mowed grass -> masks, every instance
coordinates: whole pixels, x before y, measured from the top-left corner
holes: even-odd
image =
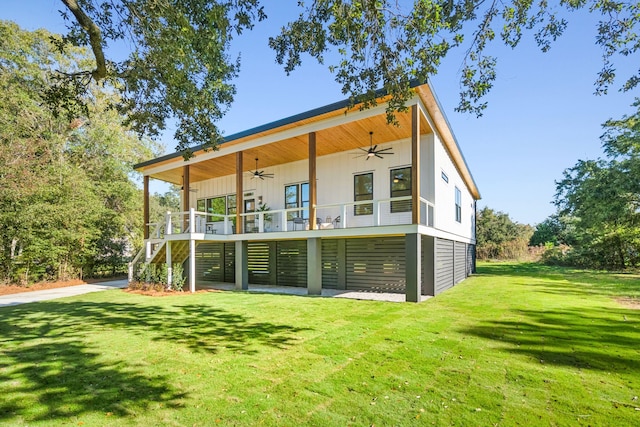
[[[129,294],[116,290],[43,303],[0,308],[0,424],[15,426],[217,426],[371,426],[454,425],[458,426],[565,425],[640,426],[640,319],[640,312],[618,304],[617,297],[640,298],[640,277],[517,264],[482,264],[477,275],[421,305],[246,293],[212,293],[157,298]]]

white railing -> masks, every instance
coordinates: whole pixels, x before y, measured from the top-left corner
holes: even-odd
[[[411,224],[411,196],[320,205],[316,205],[316,229],[348,228]],[[227,235],[236,233],[236,215],[215,214],[196,211],[193,208],[185,212],[167,212],[164,223],[150,225],[153,229],[148,242],[147,259],[154,251],[154,245],[157,240],[164,239],[165,235],[192,233]],[[242,233],[264,233],[284,231],[304,231],[310,229],[309,207],[240,213],[243,225]],[[423,225],[433,227],[435,206],[424,198],[420,198],[419,223]]]
[[[422,197],[420,197],[420,224],[430,227],[434,227],[435,221],[435,208],[434,204],[428,201]]]
[[[321,205],[316,205],[316,229],[351,228],[406,224],[411,224],[411,195],[403,197]],[[163,246],[167,235],[194,233],[227,235],[235,234],[236,215],[214,214],[192,210],[182,212],[167,212],[163,222],[146,224],[150,229],[149,238],[145,239],[143,247],[129,265],[129,279],[144,272],[145,266]],[[310,229],[309,207],[241,213],[245,233],[265,233],[283,231],[304,231]],[[433,228],[435,209],[434,204],[420,197],[419,223]]]

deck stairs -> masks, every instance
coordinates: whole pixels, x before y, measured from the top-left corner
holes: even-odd
[[[149,266],[153,264],[157,265],[166,263],[166,253],[168,240],[160,238],[146,240],[144,245],[129,266],[129,282],[134,281],[136,277],[143,277]],[[181,264],[185,262],[189,255],[189,241],[172,240],[171,243],[171,254],[172,264]],[[146,248],[148,242],[150,244],[151,252],[150,256],[146,257],[147,250]]]

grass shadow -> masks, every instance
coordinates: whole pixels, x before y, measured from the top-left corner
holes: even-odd
[[[623,272],[615,273],[555,266],[547,266],[535,263],[482,263],[478,268],[479,275],[509,276],[515,278],[514,284],[530,286],[541,292],[552,294],[573,295],[584,295],[589,294],[616,297],[625,297],[640,298],[640,274]]]
[[[542,309],[523,308],[523,303],[509,309],[507,318],[495,319],[484,317],[476,325],[463,329],[461,332],[501,343],[504,351],[514,354],[529,356],[543,363],[599,371],[610,371],[640,373],[640,352],[637,345],[638,335],[640,331],[640,311],[613,307],[594,298],[605,297],[636,296],[640,290],[640,276],[632,274],[623,275],[534,264],[484,263],[479,269],[479,274],[496,277],[496,283],[503,282],[509,286],[522,287],[523,297],[530,291],[540,296],[531,299]]]
[[[464,333],[499,342],[504,345],[504,351],[514,354],[527,355],[541,363],[592,370],[640,373],[640,354],[637,348],[637,338],[640,327],[640,314],[629,310],[606,310],[565,309],[549,311],[514,310],[514,314],[522,320],[492,320],[463,330]]]
[[[257,354],[264,346],[282,349],[292,345],[296,339],[295,334],[303,330],[283,323],[255,322],[245,316],[202,304],[185,304],[177,306],[167,306],[104,302],[66,302],[53,301],[3,308],[0,320],[0,395],[0,422],[22,418],[29,421],[52,420],[99,412],[122,416],[150,409],[154,405],[161,404],[165,407],[179,406],[188,395],[172,382],[169,375],[150,373],[138,364],[138,360],[123,360],[106,361],[101,352],[109,341],[96,344],[100,337],[107,337],[120,329],[129,334],[141,335],[144,339],[181,345],[193,352],[213,355],[222,350],[245,354]]]

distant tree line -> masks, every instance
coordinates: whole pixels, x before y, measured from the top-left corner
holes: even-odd
[[[622,269],[639,266],[640,260],[640,100],[633,104],[636,109],[635,113],[618,120],[609,120],[603,124],[604,132],[601,138],[605,157],[594,160],[580,160],[572,167],[564,171],[562,180],[555,183],[557,190],[554,201],[559,211],[538,225],[531,241],[532,245],[546,245],[548,249],[543,257],[545,263],[609,269]]]
[[[605,157],[594,160],[580,160],[572,167],[565,170],[561,180],[556,182],[556,193],[553,201],[558,211],[534,227],[513,222],[507,214],[487,208],[480,210],[477,217],[477,259],[524,259],[537,248],[541,255],[541,261],[548,264],[615,270],[637,268],[640,264],[640,100],[636,100],[634,113],[617,120],[610,119],[603,124],[604,132],[601,138]]]
[[[476,228],[476,254],[477,258],[483,260],[494,259],[498,260],[517,259],[524,259],[528,254],[528,247],[529,241],[534,231],[530,225],[522,224],[512,221],[508,214],[485,207],[477,212]]]
[[[72,121],[52,113],[43,98],[52,70],[68,71],[79,70],[88,57],[83,49],[67,50],[62,54],[54,49],[49,40],[58,37],[43,30],[27,32],[10,22],[0,21],[0,191],[0,282],[25,283],[46,279],[52,280],[94,275],[98,272],[115,272],[121,269],[136,246],[140,247],[142,224],[140,191],[132,172],[132,164],[151,156],[159,150],[151,141],[141,139],[122,125],[123,118],[116,110],[106,107],[113,103],[114,91],[93,85],[87,97],[88,115],[77,115]]]

